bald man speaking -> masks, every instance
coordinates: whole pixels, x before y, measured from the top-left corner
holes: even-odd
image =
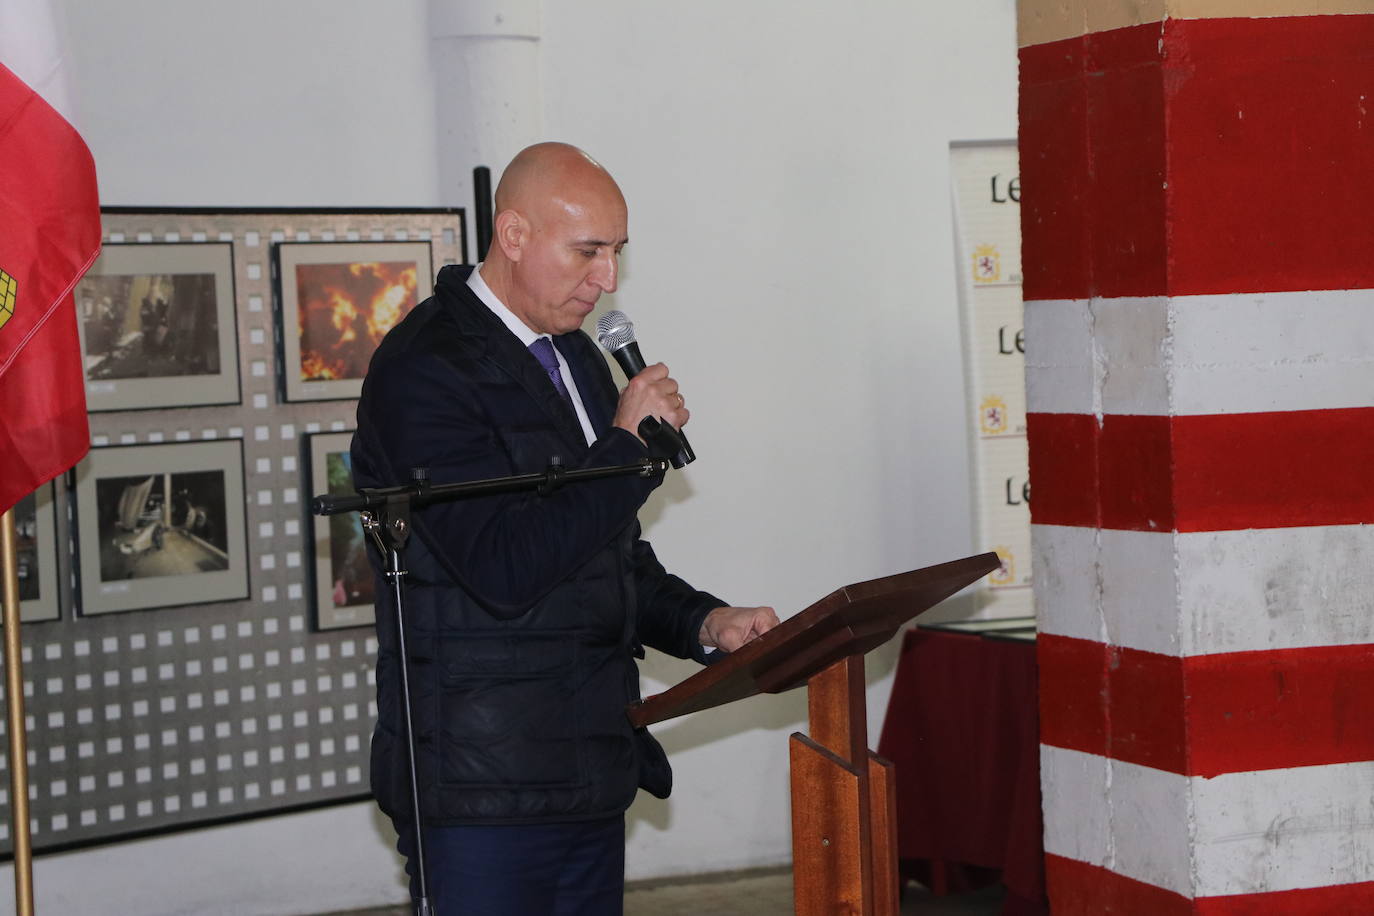
[[[665,754],[652,735],[631,727],[623,709],[640,696],[636,660],[646,647],[704,662],[709,649],[732,651],[778,623],[772,608],[736,608],[666,572],[641,534],[635,514],[661,479],[623,477],[563,487],[550,495],[506,494],[434,505],[414,513],[406,604],[422,825],[430,897],[440,916],[604,916],[622,913],[625,812],[639,787],[666,798],[672,778]],[[628,465],[650,454],[636,432],[647,415],[680,427],[690,419],[685,397],[664,364],[649,365],[618,392],[600,351],[581,329],[602,294],[617,290],[620,252],[628,240],[626,202],[610,174],[581,150],[549,142],[523,150],[507,167],[497,188],[492,245],[479,268],[445,266],[438,274],[434,296],[419,305],[381,343],[364,382],[351,458],[357,487],[405,484],[413,467],[427,467],[435,484],[541,472],[555,455],[569,468]],[[378,578],[378,719],[371,751],[373,794],[395,825],[412,879],[416,824],[411,822],[400,700],[401,685],[389,587]]]

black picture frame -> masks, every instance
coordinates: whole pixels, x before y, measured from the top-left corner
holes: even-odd
[[[375,598],[373,572],[367,558],[367,546],[358,513],[344,513],[331,516],[311,516],[307,524],[311,534],[311,585],[315,628],[321,631],[372,625],[375,619],[374,604]],[[305,436],[306,504],[317,494],[350,495],[354,492],[349,451],[353,432],[314,432]]]
[[[107,243],[98,259],[74,290],[82,348],[88,412],[98,412],[241,404],[241,389],[232,243],[231,242]]]
[[[22,499],[12,509],[16,532],[21,624],[57,620],[61,617],[61,601],[58,552],[58,539],[55,486],[48,482]]]
[[[235,438],[165,443],[95,447],[77,467],[74,497],[78,549],[79,609],[82,616],[239,600],[249,598],[249,555],[247,545],[243,440]]]
[[[279,392],[284,403],[358,398],[369,360],[381,337],[428,294],[434,276],[432,244],[429,240],[407,241],[277,242],[272,248],[273,279],[276,298]]]

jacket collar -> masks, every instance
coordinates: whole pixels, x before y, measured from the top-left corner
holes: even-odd
[[[572,406],[554,387],[539,362],[518,339],[466,285],[473,266],[448,265],[441,269],[436,280],[436,293],[452,305],[451,311],[463,334],[479,345],[482,358],[512,378],[545,412],[562,438],[577,447],[577,455],[587,450],[586,438]],[[580,391],[588,392],[596,390],[583,384],[582,357],[573,355],[563,338],[555,337],[554,342],[569,364]],[[594,397],[583,397],[595,431],[599,433],[605,428],[592,413]]]

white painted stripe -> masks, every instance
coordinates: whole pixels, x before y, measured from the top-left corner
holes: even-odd
[[[1199,896],[1258,893],[1374,881],[1374,761],[1352,763],[1233,774],[1208,779],[1190,778],[1196,824],[1194,843]]]
[[[1095,865],[1191,897],[1250,894],[1374,881],[1374,761],[1231,774],[1213,778],[1187,777],[1093,755],[1041,745],[1042,789],[1045,799],[1045,851]]]
[[[1186,896],[1192,896],[1189,779],[1185,776],[1048,745],[1041,745],[1041,785],[1044,802],[1044,839],[1046,852],[1095,865]]]
[[[1374,405],[1374,289],[1193,296],[1029,301],[1025,304],[1027,403],[1031,412],[1098,414],[1195,415],[1362,407]]]
[[[1121,531],[1068,526],[1032,525],[1033,580],[1040,631],[1175,656],[1374,643],[1374,525],[1324,526],[1184,533]]]
[[[1176,564],[1173,554],[1176,536],[1169,533],[1104,530],[1095,528],[1033,524],[1032,529],[1033,577],[1038,631],[1175,656],[1181,655],[1179,604],[1175,588]]]
[[[1037,631],[1042,633],[1108,643],[1107,626],[1101,605],[1098,560],[1100,536],[1108,532],[1089,527],[1031,524],[1032,578]]]
[[[1033,300],[1024,302],[1026,407],[1029,412],[1098,414],[1101,385],[1098,377],[1099,363],[1094,350],[1094,317],[1089,300]]]

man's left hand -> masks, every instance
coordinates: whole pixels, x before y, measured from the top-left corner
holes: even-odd
[[[719,607],[710,612],[703,622],[698,639],[703,646],[714,647],[726,652],[732,652],[778,625],[779,620],[773,607]]]

